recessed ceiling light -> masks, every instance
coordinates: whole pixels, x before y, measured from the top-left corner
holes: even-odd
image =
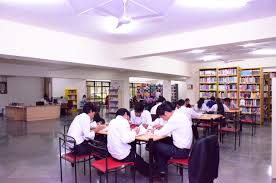
[[[241,45],[243,47],[251,47],[257,45],[256,43],[249,43]]]
[[[185,6],[197,7],[202,8],[214,9],[225,8],[237,8],[245,6],[250,0],[177,0],[177,4]]]
[[[221,58],[221,56],[217,55],[207,55],[202,57],[201,56],[200,60],[207,61],[211,61],[216,60]]]
[[[189,51],[189,53],[192,53],[197,54],[205,52],[205,50],[197,49]]]
[[[36,5],[41,4],[45,5],[46,4],[61,4],[66,3],[66,0],[0,0],[1,2],[15,4],[20,4],[20,5],[25,4],[32,5],[30,4]]]
[[[276,49],[258,49],[260,50],[256,50],[249,53],[251,53],[257,55],[276,55]]]

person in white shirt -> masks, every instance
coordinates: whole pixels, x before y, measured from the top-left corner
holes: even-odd
[[[150,125],[148,124],[152,123],[152,118],[150,112],[146,110],[144,110],[144,106],[142,102],[139,102],[135,104],[134,110],[131,111],[131,115],[130,115],[131,117],[130,122],[131,120],[131,124],[136,125],[138,126],[142,124],[146,125]]]
[[[230,109],[238,109],[237,105],[232,101],[231,100],[230,98],[225,98],[224,100],[224,104]]]
[[[186,115],[189,120],[189,124],[192,126],[192,119],[195,118],[199,118],[201,115],[201,113],[199,113],[195,112],[192,108],[189,108],[185,106],[185,101],[182,99],[181,99],[177,101],[176,110],[178,112],[180,112]]]
[[[213,105],[209,111],[214,112],[218,114],[224,115],[226,111],[227,112],[231,111],[230,110],[225,104],[223,104],[220,98],[217,98],[216,100],[216,104]]]
[[[156,111],[157,107],[163,103],[163,102],[167,100],[162,96],[159,96],[159,97],[156,102],[156,105],[155,105],[151,108],[150,113],[156,115]]]
[[[194,106],[194,110],[197,112],[205,112],[209,110],[209,109],[205,103],[205,102],[204,98],[200,98],[196,104]]]
[[[143,158],[138,155],[135,150],[129,143],[135,142],[135,136],[140,133],[139,132],[140,128],[136,127],[135,129],[131,130],[129,122],[130,113],[127,109],[121,108],[116,113],[116,118],[110,121],[108,129],[107,142],[107,147],[109,152],[114,159],[119,161],[126,162],[134,162],[137,170],[144,176],[148,176],[149,167],[147,163],[143,160]]]
[[[157,114],[165,121],[169,121],[159,130],[154,130],[154,135],[167,136],[172,134],[173,142],[172,144],[165,144],[161,142],[156,141],[154,144],[154,152],[157,165],[157,171],[163,175],[167,172],[167,161],[171,158],[188,158],[190,150],[192,144],[193,136],[192,128],[186,115],[182,113],[178,112],[174,112],[172,105],[168,102],[161,104],[157,109]]]
[[[75,117],[69,128],[68,133],[67,135],[72,137],[76,140],[76,144],[73,148],[73,152],[77,155],[81,155],[88,154],[92,152],[92,150],[88,142],[89,139],[94,139],[96,133],[101,130],[105,128],[105,126],[103,125],[97,125],[91,132],[90,129],[90,123],[92,119],[93,119],[95,114],[98,110],[96,106],[95,106],[90,102],[89,102],[84,105],[83,109],[83,113]]]

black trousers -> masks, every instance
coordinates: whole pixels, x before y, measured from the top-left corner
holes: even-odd
[[[128,156],[125,158],[121,160],[117,160],[117,161],[124,162],[134,162],[135,166],[135,169],[141,174],[145,176],[149,176],[149,164],[145,162],[143,158],[137,154],[134,150],[131,150]]]
[[[84,155],[89,154],[93,151],[92,147],[88,144],[88,141],[83,141],[81,144],[77,145],[74,146],[73,150],[74,154],[79,155],[77,156],[81,155]]]
[[[188,149],[180,149],[173,145],[169,144],[165,144],[161,142],[155,142],[153,145],[154,151],[155,161],[156,159],[157,171],[160,172],[164,172],[166,173],[168,168],[167,163],[167,161],[171,158],[183,158],[185,159],[189,157],[190,150]]]

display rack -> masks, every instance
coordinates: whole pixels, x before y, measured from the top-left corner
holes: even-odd
[[[118,94],[119,89],[117,88],[110,88],[109,91],[109,102],[108,109],[110,114],[115,114],[117,111],[119,107],[119,92]]]
[[[215,68],[209,68],[207,69],[200,69],[199,72],[199,97],[202,98],[209,98],[212,96],[213,96],[217,97],[217,69]]]
[[[271,73],[268,72],[264,73],[264,120],[269,121],[267,122],[271,122],[271,111],[272,113],[271,104],[271,79],[270,74]]]
[[[65,96],[68,102],[69,111],[72,113],[76,112],[78,111],[77,107],[78,109],[78,94],[77,89],[65,89]]]

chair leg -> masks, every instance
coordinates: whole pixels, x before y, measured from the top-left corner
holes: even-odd
[[[236,131],[235,134],[235,146],[234,150],[236,150]]]
[[[91,157],[89,157],[89,182],[91,183],[92,182],[91,177]]]
[[[60,173],[61,183],[63,181],[62,174],[62,160],[60,156]]]
[[[86,159],[84,157],[84,175],[86,175]]]
[[[106,183],[108,183],[108,170],[106,173]]]
[[[75,183],[77,183],[77,170],[76,161],[74,162],[75,166],[74,165],[75,172]]]
[[[183,182],[184,176],[184,171],[182,166],[181,178],[181,182]]]
[[[252,136],[254,136],[253,132],[254,133],[253,131],[254,129],[254,124],[253,121],[251,125],[252,127]]]
[[[135,177],[136,171],[135,166],[133,166],[133,182],[135,183]]]
[[[142,146],[141,148],[142,144],[139,144],[139,154],[141,157]]]
[[[117,183],[117,171],[115,171],[115,183]]]
[[[241,134],[239,130],[239,148],[240,146],[240,141],[241,143],[240,137],[241,139]]]

